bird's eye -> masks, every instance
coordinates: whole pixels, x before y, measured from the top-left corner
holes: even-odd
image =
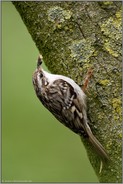
[[[43,76],[42,72],[40,75],[40,78],[44,77]]]

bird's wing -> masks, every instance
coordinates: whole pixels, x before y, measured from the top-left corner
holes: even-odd
[[[52,114],[61,122],[66,126],[71,129],[75,132],[78,133],[82,132],[84,128],[83,125],[83,118],[82,105],[79,100],[77,94],[72,86],[67,82],[62,79],[58,79],[53,82],[52,85],[47,86],[47,87],[46,91],[48,100],[47,98],[48,107],[47,107]]]

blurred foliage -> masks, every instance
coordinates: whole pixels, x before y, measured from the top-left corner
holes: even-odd
[[[61,124],[41,105],[34,92],[32,84],[32,74],[36,66],[36,60],[38,55],[38,51],[19,15],[11,2],[2,2],[2,181],[19,182],[58,182],[99,182],[90,164],[86,155],[86,152],[78,136],[73,133]]]

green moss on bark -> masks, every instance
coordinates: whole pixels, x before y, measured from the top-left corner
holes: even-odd
[[[111,161],[108,163],[103,165],[102,172],[99,174],[100,164],[100,158],[96,155],[91,146],[85,139],[81,139],[84,143],[91,163],[98,177],[100,182],[122,182],[122,152],[121,113],[121,83],[122,79],[121,70],[121,38],[122,40],[121,31],[121,2],[66,2],[17,2],[13,2],[28,30],[36,44],[37,47],[42,54],[45,62],[51,72],[66,75],[74,79],[80,86],[83,84],[83,80],[90,66],[93,67],[93,76],[90,81],[87,95],[88,99],[88,116],[90,119],[90,125],[93,132],[108,152]]]

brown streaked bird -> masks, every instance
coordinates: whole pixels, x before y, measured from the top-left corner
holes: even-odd
[[[100,155],[103,160],[108,160],[109,158],[104,148],[101,144],[93,134],[89,126],[87,117],[86,96],[82,89],[75,83],[72,79],[62,75],[59,75],[51,74],[43,70],[41,66],[42,62],[42,57],[41,54],[38,58],[37,64],[37,68],[33,75],[33,84],[36,94],[38,98],[41,102],[56,118],[60,122],[74,132],[79,135],[84,137],[89,140],[89,141],[93,146],[94,147],[96,152]]]

